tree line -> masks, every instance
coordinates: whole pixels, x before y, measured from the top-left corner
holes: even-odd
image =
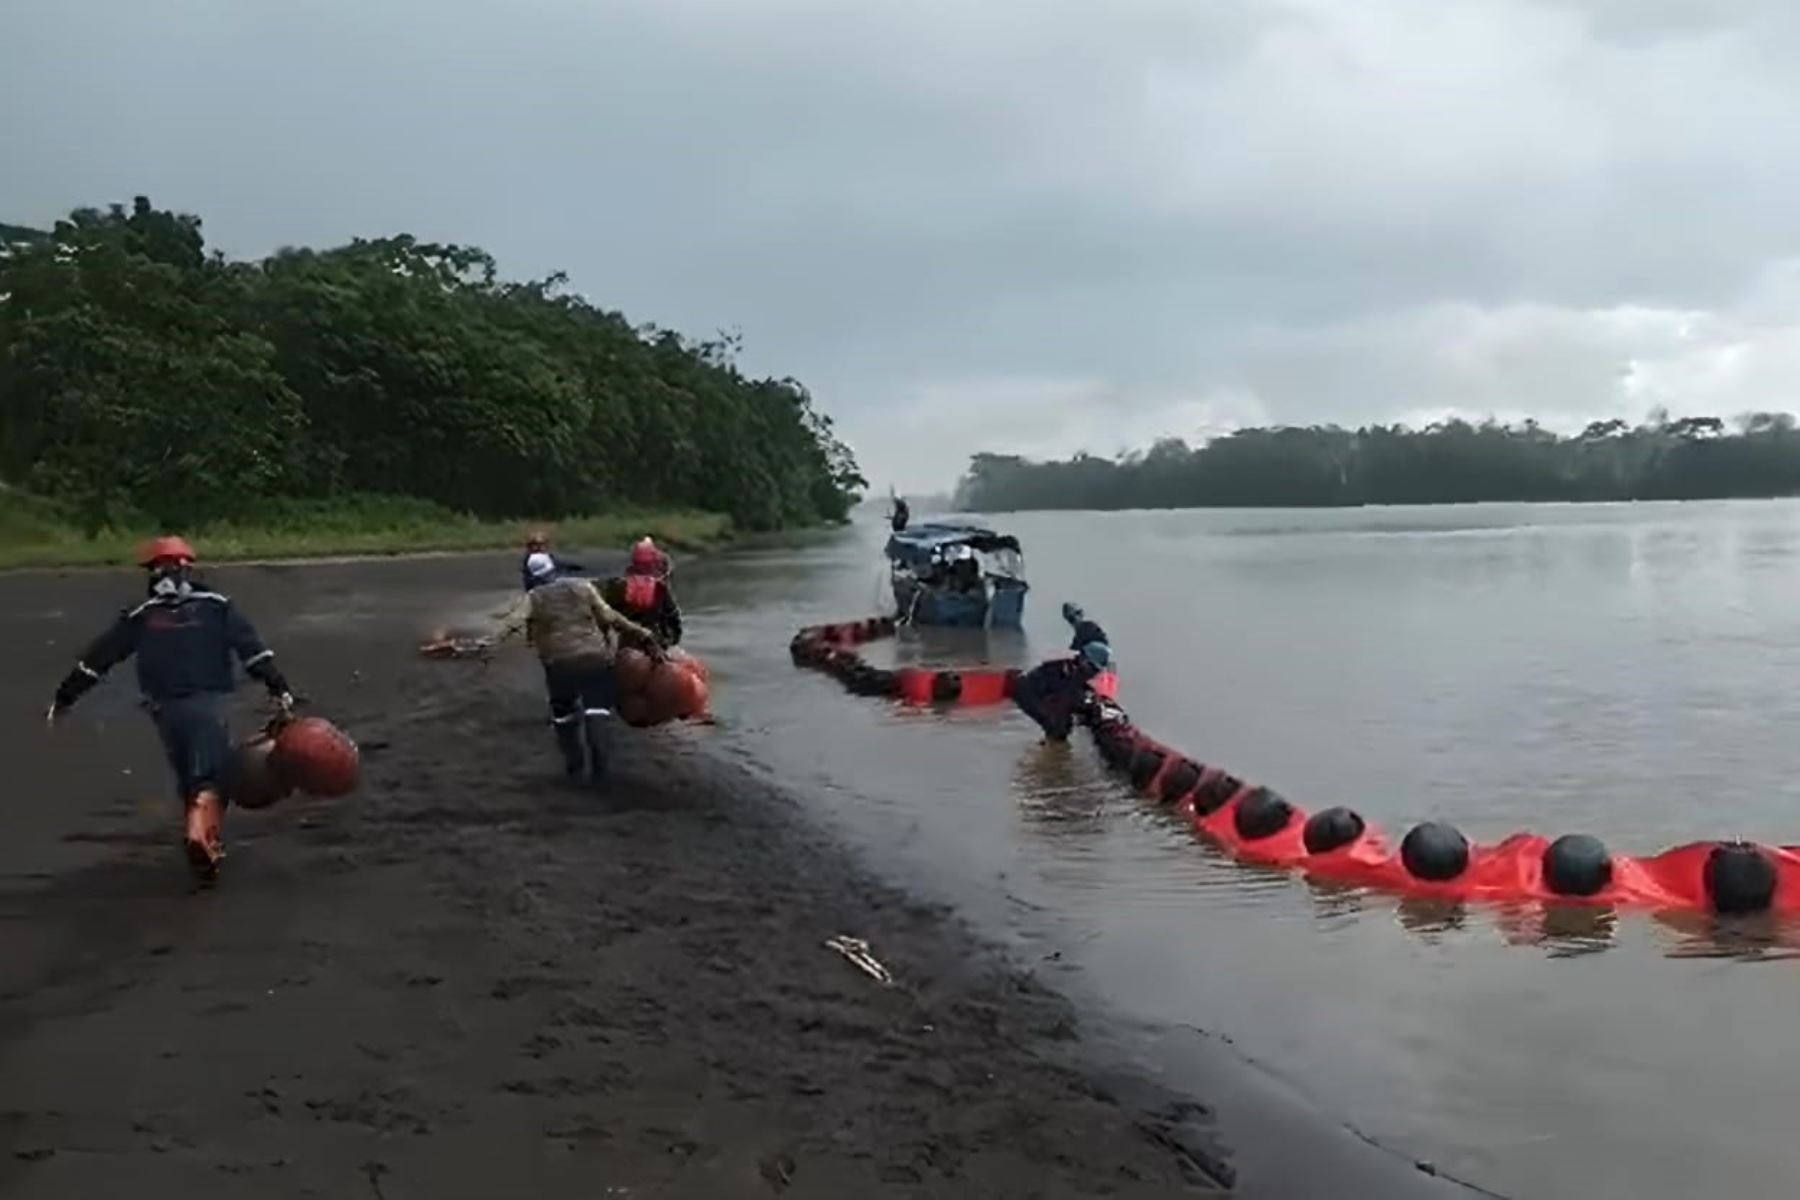
[[[1196,446],[1174,437],[1116,459],[1083,454],[1048,463],[992,453],[975,454],[957,492],[958,506],[972,511],[1216,507],[1310,507],[1498,501],[1601,501],[1771,497],[1800,494],[1800,435],[1788,413],[1758,412],[1736,418],[1733,429],[1715,415],[1672,418],[1660,408],[1635,427],[1622,420],[1596,421],[1575,436],[1560,436],[1529,421],[1519,425],[1448,420],[1417,430],[1398,425],[1346,429],[1335,426],[1250,428]]]
[[[420,498],[484,518],[592,514],[618,507],[692,508],[727,514],[742,528],[760,530],[844,519],[865,484],[851,451],[795,379],[749,378],[737,368],[735,334],[701,342],[629,320],[568,291],[563,274],[528,282],[503,281],[486,251],[401,236],[358,240],[330,250],[284,249],[260,261],[233,261],[206,249],[198,217],[156,209],[141,196],[130,208],[77,209],[44,235],[0,238],[0,480],[60,502],[94,529],[150,519],[170,526],[253,512],[259,503],[371,494]]]

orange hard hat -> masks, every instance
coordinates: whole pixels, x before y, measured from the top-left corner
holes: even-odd
[[[168,562],[191,564],[196,561],[196,553],[184,538],[172,535],[159,537],[146,542],[140,549],[138,561],[139,565],[146,568]]]

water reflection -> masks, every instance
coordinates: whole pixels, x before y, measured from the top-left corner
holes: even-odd
[[[1092,772],[1081,769],[1075,749],[1069,743],[1039,742],[1016,760],[1013,789],[1026,835],[1061,836],[1098,833],[1104,826],[1108,808],[1104,787],[1098,787]]]
[[[1800,924],[1791,918],[1784,919],[1768,915],[1725,917],[1703,913],[1666,912],[1653,915],[1654,922],[1661,936],[1665,958],[1725,959],[1741,962],[1782,961],[1800,956]]]
[[[1335,881],[1305,878],[1304,882],[1312,900],[1316,918],[1322,927],[1331,927],[1350,919],[1359,919],[1366,910],[1372,897],[1366,888]]]
[[[1521,904],[1497,906],[1493,917],[1505,941],[1515,947],[1537,946],[1550,958],[1571,958],[1603,952],[1614,947],[1619,915],[1611,908],[1588,906]]]
[[[871,644],[864,652],[870,660],[879,662],[885,655],[893,666],[992,666],[1004,668],[1028,666],[1028,643],[1022,631],[1012,630],[902,627],[890,642]]]
[[[1437,898],[1413,897],[1399,897],[1395,904],[1395,918],[1400,926],[1428,943],[1437,943],[1444,935],[1464,930],[1468,920],[1468,908],[1462,902]]]

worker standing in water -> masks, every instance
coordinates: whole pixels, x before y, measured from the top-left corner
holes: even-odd
[[[897,533],[904,532],[910,523],[910,509],[905,499],[897,495],[893,497],[890,524],[892,532]]]
[[[601,591],[606,601],[615,610],[653,632],[665,649],[678,646],[683,634],[682,615],[668,582],[672,569],[670,557],[656,545],[651,537],[646,536],[634,545],[624,574],[608,581]]]
[[[539,655],[549,696],[553,728],[568,777],[579,778],[585,770],[594,785],[605,783],[609,765],[610,724],[618,704],[618,686],[615,667],[618,640],[631,642],[656,659],[662,652],[656,635],[612,609],[592,580],[567,575],[546,551],[528,556],[525,569],[532,585],[519,613],[508,622],[498,639],[504,641],[522,630]]]
[[[1021,676],[1014,689],[1014,703],[1043,729],[1047,742],[1066,742],[1076,721],[1096,699],[1091,686],[1095,678],[1112,667],[1113,657],[1109,646],[1102,642],[1088,642],[1073,656],[1049,660]]]
[[[52,724],[116,665],[135,654],[138,685],[158,731],[186,813],[184,847],[192,871],[203,884],[215,881],[223,858],[222,821],[226,800],[222,788],[232,747],[222,707],[235,688],[234,656],[249,676],[261,682],[282,709],[291,708],[293,696],[258,631],[230,599],[206,586],[192,575],[197,556],[181,537],[162,537],[147,544],[138,562],[147,573],[147,600],[123,612],[87,649],[58,687],[46,718]]]
[[[559,560],[551,553],[548,535],[542,530],[531,532],[526,541],[525,556],[521,561],[521,581],[524,591],[529,592],[533,585],[529,564],[533,555],[542,555],[549,556],[553,564],[562,572],[580,572],[586,569],[581,564],[568,560]]]

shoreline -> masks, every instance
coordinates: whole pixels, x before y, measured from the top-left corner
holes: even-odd
[[[383,574],[377,615],[333,627],[341,597],[378,590],[354,563],[295,578],[250,572],[233,583],[318,707],[364,743],[366,778],[357,796],[230,816],[225,880],[215,892],[189,895],[175,846],[176,820],[147,725],[114,679],[47,742],[37,726],[0,728],[27,794],[56,793],[58,804],[20,806],[13,836],[0,846],[0,954],[10,965],[0,1004],[0,1070],[8,1080],[0,1193],[12,1197],[102,1194],[128,1178],[149,1195],[192,1195],[195,1188],[261,1195],[490,1196],[1045,1196],[1442,1197],[1468,1194],[1292,1105],[1274,1103],[1248,1064],[1220,1064],[1201,1098],[1162,1085],[1153,1071],[1106,1062],[1082,1012],[952,912],[880,877],[820,825],[797,794],[726,760],[697,727],[621,734],[615,788],[601,799],[558,778],[535,663],[523,653],[483,665],[420,660],[410,635],[421,598],[463,593],[492,576],[491,563],[444,560]],[[0,619],[40,636],[18,639],[11,698],[22,705],[64,664],[55,644],[83,634],[45,608],[104,611],[110,580],[7,580]],[[825,944],[838,935],[865,939],[896,982],[883,987]]]
[[[628,511],[551,519],[481,520],[423,503],[396,499],[362,504],[321,505],[237,524],[228,521],[203,523],[183,531],[206,564],[267,565],[294,562],[352,562],[494,552],[520,547],[529,530],[547,530],[554,544],[620,548],[646,533],[672,549],[693,553],[735,544],[745,536],[722,514],[674,510]],[[112,531],[86,537],[51,515],[42,501],[24,501],[0,489],[0,574],[40,571],[105,570],[131,566],[137,547],[150,533]]]
[[[1643,506],[1679,506],[1701,504],[1762,504],[1800,500],[1800,492],[1787,494],[1641,498],[1396,501],[1331,504],[1217,504],[1205,505],[1086,507],[1052,507],[969,509],[951,508],[924,516],[925,521],[940,516],[967,513],[996,516],[1026,514],[1154,514],[1184,512],[1337,512],[1377,510],[1461,509],[1515,507],[1616,508]]]

